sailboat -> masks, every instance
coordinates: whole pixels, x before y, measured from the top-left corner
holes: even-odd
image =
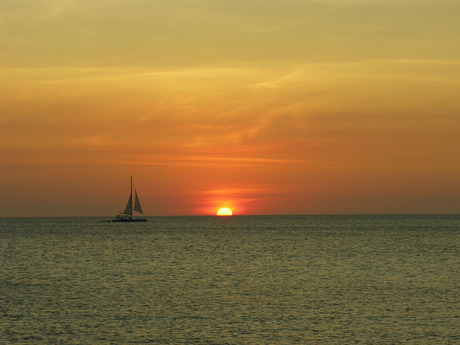
[[[133,196],[133,188],[132,175],[130,178],[131,191],[128,202],[123,212],[118,212],[117,218],[112,220],[112,222],[144,222],[148,221],[144,218],[134,218],[134,212],[137,212],[143,215],[143,211],[139,200],[138,195],[136,190],[134,190],[134,199]]]

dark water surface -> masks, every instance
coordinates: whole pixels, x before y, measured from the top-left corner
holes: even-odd
[[[103,223],[97,218],[44,218],[0,219],[0,344],[359,344],[460,344],[460,293],[459,264],[460,216],[440,216],[278,216],[192,217],[155,217],[144,223]]]

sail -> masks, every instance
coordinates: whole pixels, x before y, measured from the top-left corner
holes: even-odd
[[[137,191],[135,191],[135,199],[134,210],[140,213],[141,214],[143,214],[142,208],[140,204],[139,197],[138,199]]]
[[[131,215],[132,215],[132,195],[131,193],[128,201],[128,202],[124,211],[124,214]],[[136,196],[136,200],[137,202],[137,198]]]

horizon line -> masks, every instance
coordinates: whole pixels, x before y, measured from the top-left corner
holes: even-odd
[[[277,217],[302,216],[460,216],[460,213],[323,213],[319,213],[313,214],[234,214],[231,216],[227,216],[223,218],[239,217],[268,217],[272,216]],[[0,219],[37,218],[104,218],[113,217],[112,215],[90,216],[86,216],[82,215],[80,216],[0,216]],[[137,217],[146,217],[150,218],[161,217],[217,217],[221,218],[223,217],[215,214],[200,214],[190,215],[185,214],[183,215],[143,215]]]

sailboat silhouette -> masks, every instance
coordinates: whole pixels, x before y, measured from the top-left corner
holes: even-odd
[[[136,190],[134,190],[134,203],[133,200],[133,188],[132,175],[130,178],[131,191],[128,202],[123,212],[118,212],[116,219],[112,220],[112,222],[143,222],[148,221],[144,218],[134,218],[134,212],[137,212],[143,215],[143,211],[139,200],[138,195]]]

